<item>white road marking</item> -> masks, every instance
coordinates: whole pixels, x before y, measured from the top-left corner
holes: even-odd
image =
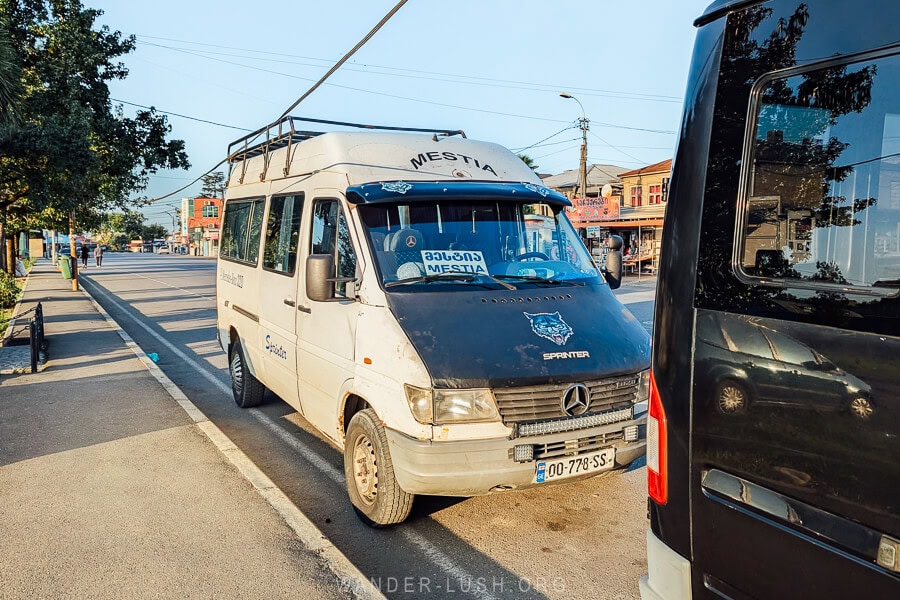
[[[648,301],[652,301],[655,299],[656,291],[655,289],[651,290],[626,293],[617,295],[616,298],[623,304],[628,304]]]
[[[445,572],[457,580],[458,588],[464,590],[468,589],[470,594],[483,600],[495,600],[494,596],[489,593],[486,588],[482,589],[478,584],[479,580],[454,563],[452,559],[422,536],[417,533],[410,528],[404,528],[401,533],[405,538],[416,546],[435,564]]]
[[[493,596],[473,583],[479,580],[459,566],[447,555],[407,525],[403,528],[402,533],[406,539],[419,548],[434,564],[448,575],[456,580],[458,589],[464,590],[468,589],[469,593],[483,600],[496,600]],[[258,409],[251,409],[249,412],[264,425],[337,484],[344,488],[345,484],[344,475],[298,439]],[[105,299],[115,306],[126,315],[145,330],[187,364],[191,366],[215,386],[227,394],[231,394],[231,388],[226,384],[204,369],[191,358],[133,315],[119,303],[111,298],[108,294],[101,292]],[[286,496],[277,506],[270,501],[271,505],[283,515],[279,506],[287,511],[289,507],[281,503],[285,502],[305,520],[309,520]],[[260,471],[259,475],[283,496],[283,492]],[[144,355],[145,364],[150,363],[168,380],[164,373]],[[357,579],[349,577],[354,593],[359,592],[356,588]],[[95,305],[111,322],[115,323],[95,301]],[[365,584],[376,590],[375,586],[368,580],[363,580]],[[115,325],[124,339],[128,334]],[[335,552],[339,553],[349,564],[349,560],[335,548]],[[143,354],[138,345],[132,341],[135,347]],[[309,526],[319,531],[310,521]],[[169,380],[182,396],[181,391]],[[253,464],[248,457],[244,455],[247,461]],[[270,496],[263,494],[268,501]],[[210,421],[209,425],[216,427]],[[301,531],[295,530],[301,536]],[[248,477],[251,482],[255,480]],[[293,526],[286,518],[289,525]],[[306,539],[301,537],[306,544]],[[228,440],[228,444],[234,445]],[[240,452],[236,447],[235,451]]]
[[[268,429],[299,454],[314,466],[320,470],[334,482],[342,487],[345,485],[345,478],[343,472],[333,466],[287,430],[280,426],[267,415],[259,409],[253,408],[249,412]]]
[[[367,600],[385,600],[385,596],[349,560],[251,459],[241,450],[213,423],[202,413],[147,355],[90,294],[82,285],[82,292],[88,297],[99,312],[172,397],[176,400],[218,449],[254,487],[257,491],[282,518],[308,549],[320,556],[339,579],[341,588],[347,591],[351,589],[356,597]],[[184,354],[125,310],[121,305],[104,294],[109,302],[115,305],[133,320],[142,326],[209,379],[231,391]]]

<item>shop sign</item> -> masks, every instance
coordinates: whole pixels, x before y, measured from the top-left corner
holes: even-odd
[[[573,207],[566,212],[571,220],[576,223],[581,222],[606,221],[618,219],[620,214],[620,196],[611,196],[609,197],[599,197],[577,198],[573,200]]]

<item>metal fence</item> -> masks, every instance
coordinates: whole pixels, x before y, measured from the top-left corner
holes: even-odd
[[[38,303],[35,307],[19,314],[12,318],[10,322],[17,323],[25,316],[34,313],[28,321],[30,360],[31,373],[36,373],[38,369],[38,365],[41,360],[41,353],[46,350],[46,343],[42,303]],[[15,330],[10,333],[10,338],[14,338],[16,334]],[[24,326],[23,328],[17,331],[24,331]]]

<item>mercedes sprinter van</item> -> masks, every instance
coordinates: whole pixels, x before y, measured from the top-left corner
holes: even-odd
[[[218,338],[228,354],[235,401],[244,408],[259,404],[267,387],[302,414],[308,422],[343,450],[347,488],[352,504],[365,522],[377,526],[404,521],[417,494],[470,496],[570,481],[625,468],[644,454],[650,350],[648,333],[611,293],[622,277],[621,253],[614,247],[603,272],[597,268],[565,214],[570,200],[547,187],[515,154],[497,145],[439,132],[301,132],[289,116],[257,144],[252,134],[232,146],[217,277]]]

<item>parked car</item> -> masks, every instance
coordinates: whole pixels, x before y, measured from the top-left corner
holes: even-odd
[[[157,250],[157,254],[170,254],[170,249],[166,246],[160,246]]]
[[[740,315],[709,312],[698,317],[695,361],[697,386],[710,392],[707,397],[718,412],[727,415],[743,414],[752,406],[773,406],[823,411],[842,411],[860,419],[870,419],[875,409],[871,386],[839,367],[820,353],[787,334],[778,324]]]

